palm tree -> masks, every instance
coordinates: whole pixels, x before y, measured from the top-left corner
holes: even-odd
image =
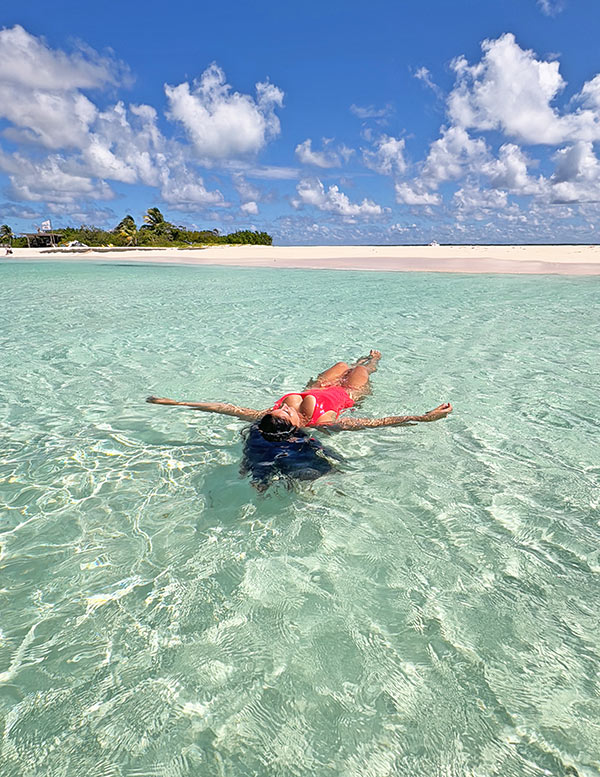
[[[154,207],[148,209],[144,217],[144,224],[141,229],[150,231],[154,236],[159,238],[168,242],[173,240],[178,229],[171,223],[165,220],[164,216],[158,208]]]
[[[122,220],[115,228],[113,231],[123,238],[127,240],[127,245],[137,245],[137,236],[138,232],[136,224],[132,216],[128,214]]]
[[[12,246],[12,242],[14,235],[10,226],[6,224],[0,226],[0,241],[4,242],[5,240],[8,241],[9,245]]]
[[[145,224],[151,228],[155,228],[166,222],[163,215],[159,209],[155,207],[152,208],[149,208],[144,216],[144,220]]]

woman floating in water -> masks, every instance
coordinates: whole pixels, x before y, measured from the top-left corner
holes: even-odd
[[[246,433],[246,443],[242,470],[251,474],[254,483],[263,489],[277,474],[304,479],[315,479],[331,469],[330,457],[336,457],[303,431],[307,428],[320,427],[335,431],[356,430],[386,426],[411,425],[418,422],[430,422],[445,418],[453,409],[448,402],[422,415],[394,416],[372,419],[348,417],[340,418],[340,414],[370,392],[369,376],[376,370],[381,354],[373,349],[368,356],[360,359],[351,366],[344,362],[338,362],[309,383],[305,391],[285,394],[271,407],[265,410],[257,410],[219,402],[189,402],[151,396],[146,399],[149,403],[172,406],[184,406],[197,410],[233,416],[254,423]]]

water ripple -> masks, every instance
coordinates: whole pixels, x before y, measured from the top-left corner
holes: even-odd
[[[596,279],[284,272],[18,264],[4,266],[0,331],[12,331],[2,349],[4,378],[0,393],[0,755],[2,777],[184,777],[340,775],[362,777],[469,775],[596,777],[600,772],[598,599],[600,594],[600,447],[593,373],[600,338]],[[446,423],[325,437],[343,459],[339,471],[289,492],[283,486],[258,495],[239,474],[241,443],[239,421],[145,405],[148,393],[233,401],[258,407],[313,376],[329,361],[357,356],[376,345],[385,357],[359,414],[412,413],[451,398],[456,412]],[[314,306],[328,280],[328,307]]]

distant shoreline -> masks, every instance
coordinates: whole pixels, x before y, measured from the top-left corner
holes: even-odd
[[[475,273],[587,275],[600,275],[600,245],[492,245],[382,246],[273,246],[251,245],[229,246],[224,245],[200,249],[151,248],[79,249],[37,249],[15,248],[12,255],[6,256],[0,250],[0,259],[31,261],[99,261],[120,263],[126,256],[127,262],[133,262],[172,265],[216,265],[236,267],[263,267],[297,269],[316,269],[369,271]]]

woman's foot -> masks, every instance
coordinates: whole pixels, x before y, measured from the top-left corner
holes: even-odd
[[[367,357],[365,356],[358,359],[355,366],[364,366],[369,372],[373,372],[377,367],[377,365],[382,355],[380,351],[372,349]]]

